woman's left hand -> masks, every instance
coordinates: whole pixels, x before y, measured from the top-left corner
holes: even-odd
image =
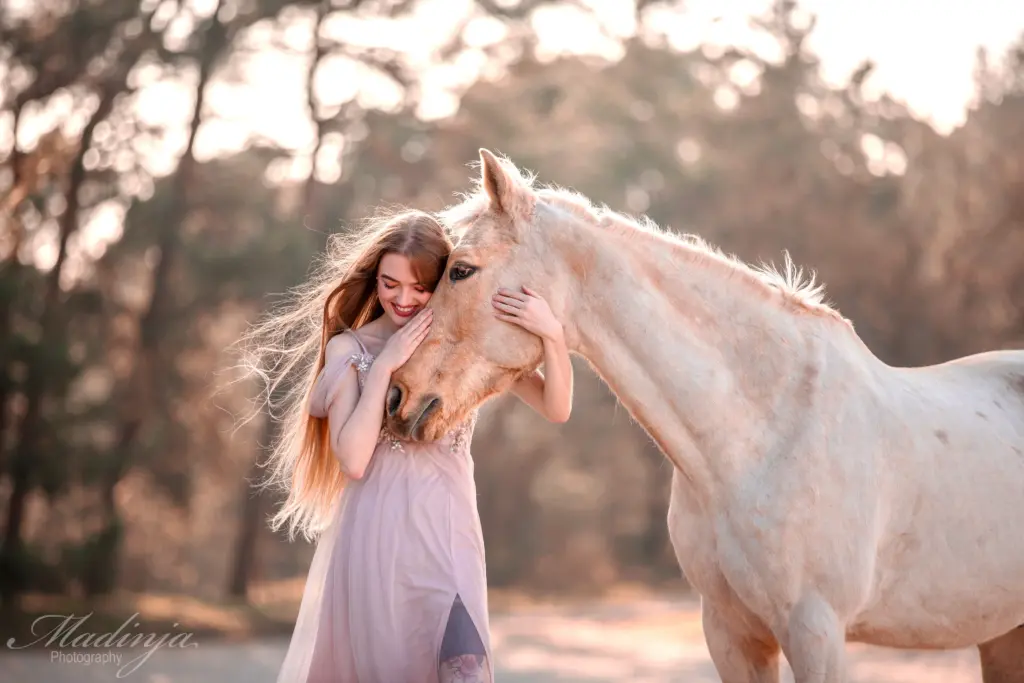
[[[521,293],[502,288],[492,297],[492,303],[496,310],[496,317],[501,320],[515,324],[540,337],[554,340],[562,337],[563,327],[555,317],[546,301],[535,292],[523,285]]]

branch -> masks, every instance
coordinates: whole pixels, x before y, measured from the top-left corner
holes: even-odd
[[[325,133],[325,120],[319,115],[317,99],[314,92],[314,80],[317,69],[328,51],[326,46],[320,35],[324,21],[330,10],[330,0],[322,0],[317,8],[316,21],[313,29],[314,51],[307,74],[307,103],[310,117],[316,127],[316,140],[311,161],[310,172],[304,187],[304,204],[310,209],[313,204],[313,192],[316,180],[317,158],[322,146]]]

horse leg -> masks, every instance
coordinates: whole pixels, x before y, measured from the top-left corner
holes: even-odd
[[[990,641],[978,645],[982,669],[983,683],[1024,683],[1024,627],[1018,627],[1003,635]]]
[[[755,635],[736,623],[724,619],[721,612],[705,599],[702,604],[702,623],[707,646],[716,669],[723,683],[779,683],[779,645],[768,630]]]
[[[845,683],[845,638],[844,631],[836,614],[830,605],[817,595],[811,594],[803,597],[790,612],[785,635],[781,640],[783,650],[793,672],[795,683]]]

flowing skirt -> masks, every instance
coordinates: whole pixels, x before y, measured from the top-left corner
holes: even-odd
[[[482,654],[491,668],[484,550],[469,452],[453,452],[447,444],[404,444],[401,451],[386,442],[379,444],[364,478],[349,482],[339,500],[328,528],[320,536],[306,583],[297,621],[277,683],[436,683],[439,661],[452,654]]]

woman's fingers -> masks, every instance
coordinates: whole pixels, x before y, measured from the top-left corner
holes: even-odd
[[[503,303],[510,306],[517,308],[521,308],[525,306],[525,302],[523,300],[514,298],[509,296],[499,295],[494,298],[494,301]]]
[[[513,306],[500,302],[496,301],[494,304],[496,308],[505,313],[511,315],[515,315],[519,313],[519,309]]]
[[[419,333],[419,331],[425,327],[429,329],[429,325],[432,320],[432,309],[425,309],[399,331],[408,336],[412,336]]]
[[[414,336],[413,339],[414,345],[417,346],[428,336],[430,329],[429,327],[425,327]]]
[[[525,302],[528,300],[528,296],[520,292],[509,290],[505,288],[499,288],[496,296],[504,297],[518,301]]]
[[[404,346],[403,356],[404,356],[403,364],[407,361],[424,340],[427,335],[424,333],[419,333],[407,340],[406,344]]]

